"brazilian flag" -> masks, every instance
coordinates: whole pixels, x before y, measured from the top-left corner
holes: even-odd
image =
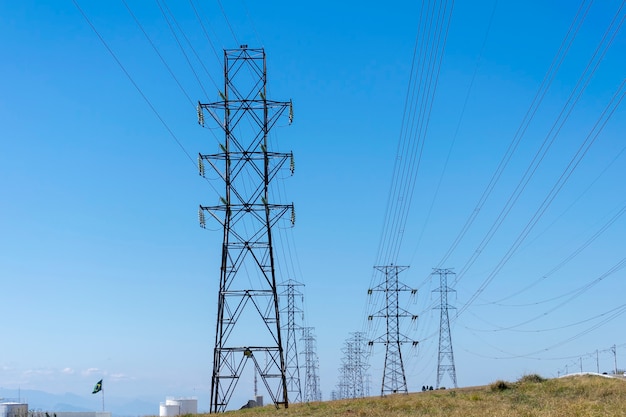
[[[102,384],[103,380],[101,380],[97,382],[97,383],[94,387],[92,394],[95,394],[101,391],[102,391]]]

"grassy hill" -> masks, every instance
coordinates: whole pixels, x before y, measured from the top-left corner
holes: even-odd
[[[593,375],[583,375],[557,379],[546,380],[536,375],[528,375],[515,382],[497,381],[488,386],[433,391],[403,395],[302,404],[291,404],[288,409],[277,409],[272,406],[228,412],[230,416],[246,416],[322,417],[331,416],[368,417],[390,417],[419,416],[440,417],[491,417],[530,416],[553,417],[626,416],[626,381],[618,378],[609,378]]]

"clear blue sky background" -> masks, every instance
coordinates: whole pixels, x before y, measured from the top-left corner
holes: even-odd
[[[198,126],[195,108],[173,79],[121,1],[101,2],[80,0],[79,5],[181,145],[174,140],[71,1],[0,1],[0,295],[0,388],[86,393],[103,377],[108,395],[162,399],[167,395],[198,395],[201,409],[208,409],[221,238],[217,224],[204,231],[197,225],[197,204],[217,204],[218,195],[201,177],[181,147],[192,156],[218,150],[214,134]],[[509,164],[466,235],[444,265],[438,265],[478,202],[522,121],[580,5],[576,1],[455,2],[424,149],[398,263],[411,266],[400,277],[405,284],[420,288],[417,303],[407,307],[421,316],[411,336],[422,342],[416,352],[405,352],[407,378],[411,392],[436,382],[438,311],[430,309],[438,282],[428,276],[434,266],[462,269],[478,249],[481,254],[459,279],[449,303],[465,308],[451,326],[458,381],[461,386],[515,379],[530,371],[553,377],[568,370],[596,371],[596,349],[601,371],[612,371],[614,357],[609,348],[616,344],[619,367],[626,366],[624,324],[624,242],[626,216],[616,217],[626,205],[626,108],[619,106],[557,197],[510,260],[486,282],[596,123],[626,76],[626,33],[622,27],[526,189],[487,246],[479,246],[554,123],[620,5],[621,1],[604,1],[594,4]],[[305,324],[315,327],[324,399],[335,389],[343,342],[351,332],[366,330],[367,292],[373,279],[397,150],[419,16],[419,2],[289,2],[221,1],[236,41],[216,0],[196,1],[220,60],[208,43],[188,2],[168,4],[209,74],[191,54],[190,60],[203,85],[198,83],[155,2],[128,1],[129,6],[193,102],[218,100],[217,87],[223,84],[221,49],[246,45],[266,48],[271,99],[294,101],[294,125],[273,129],[272,142],[277,149],[296,154],[296,174],[284,181],[284,202],[295,202],[297,217],[295,229],[278,231],[279,258],[281,278],[304,282]],[[371,365],[372,394],[379,393],[384,354],[383,346],[374,347]],[[253,395],[249,381],[240,382],[237,402]],[[601,230],[584,250],[576,251]]]

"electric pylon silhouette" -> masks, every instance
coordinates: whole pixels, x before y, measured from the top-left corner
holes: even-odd
[[[297,291],[296,287],[303,286],[304,284],[291,279],[278,285],[286,288],[280,295],[287,298],[287,307],[281,310],[281,313],[286,314],[287,318],[286,323],[281,329],[285,332],[286,330],[285,347],[286,377],[287,383],[287,389],[291,402],[302,402],[302,395],[300,373],[300,369],[298,361],[298,353],[296,332],[302,329],[301,325],[297,324],[295,317],[297,312],[302,315],[303,310],[296,305],[296,296],[300,296],[302,302],[302,293]]]
[[[274,405],[288,407],[286,372],[281,332],[272,233],[272,228],[290,209],[294,220],[293,205],[274,204],[269,194],[269,184],[290,158],[293,162],[293,154],[271,152],[268,147],[268,132],[288,110],[289,123],[292,119],[291,102],[272,101],[267,98],[266,55],[264,49],[252,49],[243,44],[239,49],[224,50],[224,91],[219,91],[220,101],[204,104],[198,102],[198,122],[204,126],[204,113],[208,112],[224,131],[224,143],[220,144],[218,154],[200,154],[198,159],[200,175],[205,176],[204,160],[208,162],[225,184],[225,189],[219,205],[199,207],[200,226],[205,227],[205,212],[209,213],[223,228],[219,290],[217,302],[217,318],[211,387],[211,414],[225,411],[247,364],[252,363]]]
[[[339,370],[340,372],[340,378],[338,386],[341,398],[361,398],[369,395],[369,390],[367,369],[369,368],[365,334],[361,332],[351,333],[351,337],[345,341],[342,351],[344,355],[342,359],[342,365]]]
[[[322,395],[320,390],[319,369],[319,361],[316,348],[316,340],[313,331],[314,327],[303,327],[303,333],[302,340],[304,343],[304,348],[303,352],[305,365],[305,377],[304,400],[307,402],[322,400]]]
[[[374,292],[385,292],[385,307],[379,311],[367,317],[370,321],[377,317],[386,319],[386,334],[370,341],[370,346],[377,342],[385,345],[386,351],[381,390],[381,395],[397,393],[408,393],[407,385],[401,348],[402,344],[410,343],[413,347],[417,346],[418,342],[407,337],[400,332],[400,318],[410,317],[413,322],[419,317],[399,307],[399,292],[410,292],[412,297],[416,295],[417,291],[398,281],[398,274],[409,267],[390,265],[388,266],[375,266],[376,269],[384,273],[385,279],[381,284],[368,290],[369,296]]]
[[[444,375],[448,373],[453,383],[455,388],[457,388],[457,382],[452,344],[448,309],[456,308],[448,304],[448,292],[456,292],[446,284],[448,275],[454,275],[451,269],[441,269],[435,268],[433,274],[439,274],[440,280],[440,287],[432,291],[440,293],[440,305],[434,309],[440,309],[440,321],[439,340],[438,357],[437,374],[436,389],[440,388],[441,381]]]

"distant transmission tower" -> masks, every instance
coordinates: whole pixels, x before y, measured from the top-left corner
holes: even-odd
[[[286,288],[280,295],[287,298],[287,307],[280,311],[287,315],[287,322],[281,329],[287,333],[285,351],[286,371],[287,389],[291,402],[302,402],[302,395],[300,374],[300,370],[298,360],[298,353],[296,332],[302,329],[301,325],[297,324],[295,319],[296,313],[303,313],[302,309],[296,305],[296,296],[302,297],[302,293],[297,291],[296,287],[303,286],[304,284],[291,279],[278,285]]]
[[[305,365],[305,377],[304,400],[307,402],[322,400],[322,395],[320,390],[319,367],[319,361],[316,348],[316,340],[313,331],[314,327],[303,327],[303,333],[302,340],[304,343],[304,348],[303,352]]]
[[[361,332],[351,333],[351,337],[345,341],[342,351],[344,355],[342,359],[342,365],[339,370],[340,372],[340,378],[338,386],[341,398],[361,398],[369,395],[369,380],[367,372],[369,365],[367,360],[368,356],[366,348],[366,343],[365,334]]]
[[[440,309],[440,319],[439,342],[438,355],[437,376],[436,389],[440,388],[441,381],[444,375],[448,373],[453,383],[455,388],[457,388],[457,383],[452,343],[448,310],[456,308],[448,304],[448,292],[456,292],[446,284],[448,275],[454,275],[451,269],[434,269],[434,274],[439,274],[440,280],[440,287],[432,291],[440,293],[440,306],[434,309]]]
[[[224,131],[224,143],[220,144],[218,153],[199,155],[199,172],[204,176],[204,161],[208,162],[225,184],[225,194],[220,197],[220,205],[199,207],[200,226],[205,227],[205,211],[223,226],[223,240],[221,257],[220,282],[217,303],[217,318],[211,389],[210,413],[225,411],[247,364],[252,363],[274,405],[288,407],[286,371],[280,328],[280,319],[271,228],[291,209],[293,222],[293,205],[273,204],[268,191],[270,183],[289,159],[293,160],[292,154],[271,152],[268,147],[268,132],[288,110],[289,123],[292,119],[291,102],[268,101],[266,83],[266,56],[263,49],[251,49],[244,45],[237,49],[224,50],[224,91],[219,91],[220,101],[198,105],[198,122],[204,126],[204,112],[209,113]]]
[[[370,322],[374,318],[386,318],[386,334],[371,341],[368,344],[381,343],[386,346],[386,351],[381,391],[381,395],[397,393],[408,393],[402,354],[401,345],[409,342],[414,348],[419,343],[400,333],[400,318],[410,317],[413,321],[417,320],[417,316],[399,307],[399,292],[410,292],[413,297],[418,291],[399,282],[398,274],[409,267],[391,265],[387,266],[375,266],[376,269],[384,273],[386,279],[376,287],[368,290],[370,296],[374,292],[384,292],[386,301],[385,308],[367,317]]]

